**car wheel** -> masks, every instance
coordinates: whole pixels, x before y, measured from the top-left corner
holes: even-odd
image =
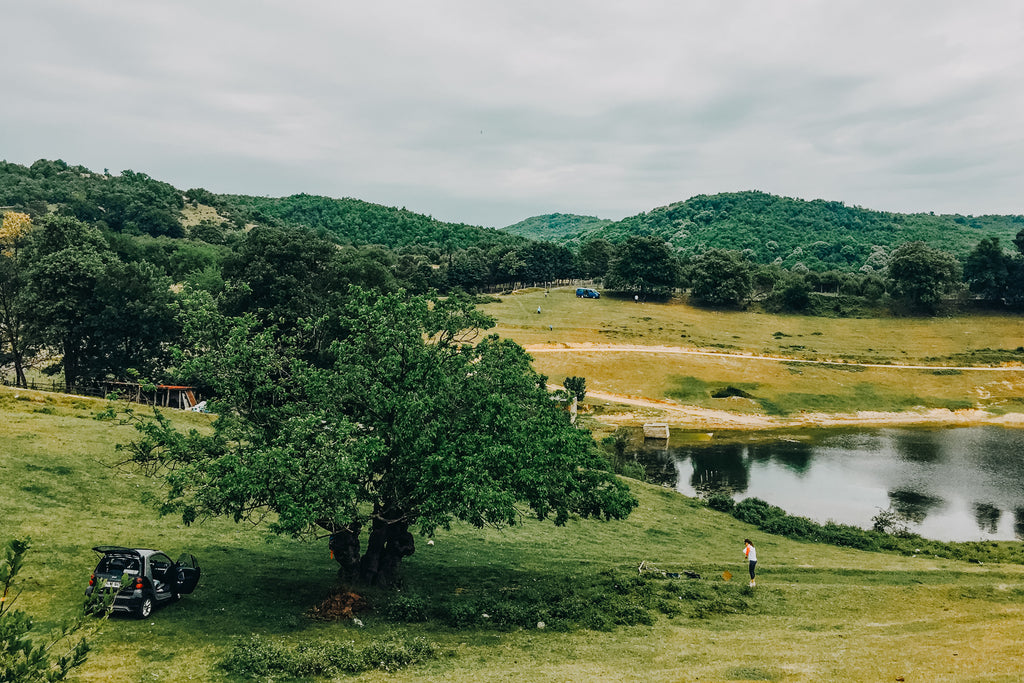
[[[145,596],[137,609],[137,616],[141,619],[147,618],[153,613],[154,603],[152,596]]]

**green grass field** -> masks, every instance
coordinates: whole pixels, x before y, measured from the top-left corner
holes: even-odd
[[[771,415],[791,415],[799,412],[850,413],[861,411],[899,412],[916,408],[981,409],[997,414],[1024,411],[1024,317],[986,315],[949,318],[888,318],[836,319],[702,310],[676,301],[638,304],[606,297],[597,300],[577,299],[572,288],[558,288],[545,295],[544,290],[528,290],[480,307],[497,319],[496,332],[526,345],[600,344],[618,347],[615,351],[534,352],[535,367],[556,383],[568,376],[585,376],[589,390],[668,400],[706,408]],[[680,347],[723,352],[730,355],[706,356],[653,351],[650,347]],[[713,398],[714,392],[731,386],[745,391],[752,399]],[[961,370],[956,367],[1013,365],[1013,370]],[[834,361],[842,364],[810,364],[806,361]],[[935,366],[929,369],[898,367],[908,365]],[[766,356],[788,360],[772,360],[750,356]]]
[[[37,631],[45,632],[62,618],[75,614],[95,558],[89,547],[99,544],[151,545],[173,554],[188,549],[199,557],[205,574],[196,593],[142,621],[115,617],[101,624],[92,655],[75,678],[82,681],[235,680],[217,664],[251,633],[287,645],[352,642],[362,647],[386,639],[420,637],[433,644],[439,656],[398,671],[364,673],[359,681],[677,681],[681,680],[862,681],[1017,681],[1024,650],[1024,566],[967,563],[931,558],[868,553],[774,538],[669,490],[633,483],[642,504],[626,522],[571,522],[564,528],[532,522],[502,532],[461,527],[438,534],[432,547],[419,539],[416,553],[405,562],[403,594],[432,605],[461,599],[467,626],[457,628],[440,621],[407,622],[386,616],[387,596],[371,592],[368,597],[378,608],[359,616],[366,626],[314,621],[305,614],[333,588],[335,567],[323,543],[276,537],[262,529],[215,519],[185,528],[178,519],[158,516],[153,503],[161,493],[153,480],[119,469],[115,444],[132,436],[128,429],[95,419],[103,402],[0,388],[0,538],[31,536],[33,543],[18,604],[37,618]],[[558,590],[572,593],[592,585],[627,586],[642,560],[669,572],[697,571],[701,580],[655,578],[644,584],[660,601],[646,623],[592,628],[522,628],[491,624],[476,612],[515,609],[520,594]],[[743,586],[742,538],[754,537],[761,555],[758,587],[752,591]],[[177,414],[179,420],[201,426],[209,416]],[[728,583],[720,575],[727,570],[737,575]]]

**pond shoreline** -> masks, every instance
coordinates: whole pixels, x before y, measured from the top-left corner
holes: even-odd
[[[862,411],[855,413],[830,413],[806,412],[785,416],[745,413],[683,405],[675,402],[589,391],[587,397],[590,408],[585,407],[580,413],[595,421],[613,428],[623,426],[640,426],[646,423],[663,422],[674,428],[701,430],[775,430],[828,427],[961,426],[978,426],[993,425],[1011,428],[1024,428],[1024,413],[1013,412],[1000,414],[978,409],[952,410],[941,408],[896,412]],[[606,409],[615,404],[625,406],[626,410],[611,412]]]

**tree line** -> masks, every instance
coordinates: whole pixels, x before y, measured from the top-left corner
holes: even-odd
[[[878,250],[889,253],[902,243],[918,241],[949,252],[962,261],[982,238],[997,237],[1007,245],[1024,226],[1024,215],[937,215],[931,212],[908,214],[869,210],[835,201],[794,199],[753,191],[696,196],[611,223],[585,217],[539,216],[506,228],[519,235],[573,246],[598,237],[619,244],[635,234],[663,238],[681,258],[696,256],[712,248],[739,251],[756,263],[779,265],[788,270],[805,268],[817,272],[832,270],[849,272],[878,270]]]

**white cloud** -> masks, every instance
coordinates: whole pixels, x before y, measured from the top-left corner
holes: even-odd
[[[10,97],[0,111],[0,156],[21,163],[56,157],[98,169],[134,168],[183,187],[204,186],[216,191],[277,195],[303,191],[402,205],[446,219],[500,226],[540,212],[569,211],[620,217],[699,194],[754,188],[799,197],[823,197],[881,209],[1022,213],[1024,173],[1019,164],[1024,141],[1017,119],[1024,106],[1024,7],[1013,3],[802,1],[753,2],[487,2],[460,0],[429,2],[132,2],[117,0],[83,3],[39,0],[6,9],[0,76]]]

